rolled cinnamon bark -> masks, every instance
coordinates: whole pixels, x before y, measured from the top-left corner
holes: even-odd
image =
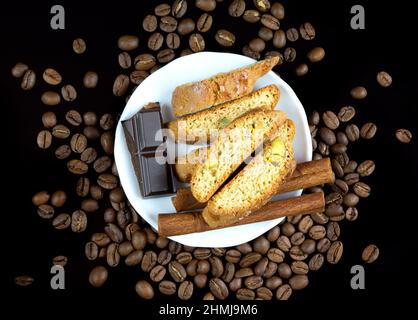
[[[200,212],[191,212],[167,214],[159,214],[158,219],[158,234],[165,237],[206,231],[257,222],[270,220],[286,216],[292,216],[300,214],[308,214],[318,212],[323,212],[325,208],[325,202],[323,192],[314,193],[268,203],[260,209],[231,225],[213,228],[206,224]]]
[[[328,183],[332,183],[334,180],[334,176],[329,158],[317,160],[298,164],[293,173],[280,188],[276,193],[277,194],[283,193],[300,189],[310,188],[311,187]],[[197,209],[203,209],[206,205],[206,203],[200,203],[194,198],[189,188],[182,188],[177,190],[176,196],[172,197],[172,202],[177,212],[194,210]]]

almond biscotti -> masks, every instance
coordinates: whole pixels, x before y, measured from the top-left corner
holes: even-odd
[[[222,131],[217,139],[209,148],[206,160],[202,163],[197,165],[196,169],[193,173],[191,180],[191,190],[194,197],[200,202],[207,202],[212,196],[228,178],[251,153],[267,139],[274,134],[286,119],[285,114],[281,111],[271,111],[257,110],[248,113],[235,120]]]
[[[284,130],[271,142],[265,145],[262,153],[260,153],[240,172],[208,201],[208,203],[202,214],[204,219],[210,226],[215,227],[230,225],[259,208],[269,201],[286,178],[293,167],[293,140],[295,133],[294,123],[288,120],[290,125],[283,126],[287,129]]]
[[[258,108],[268,110],[273,110],[279,100],[280,92],[276,85],[269,85],[235,100],[224,103],[199,112],[182,117],[173,121],[169,122],[168,127],[175,138],[176,142],[182,142],[193,143],[197,141],[205,142],[209,142],[212,134],[216,134],[217,131],[223,128],[235,119],[247,112]]]
[[[208,79],[186,84],[176,87],[172,95],[172,105],[175,117],[178,117],[195,112],[232,100],[239,98],[251,92],[257,80],[273,68],[279,61],[279,57],[272,57],[244,67],[236,69],[226,73],[220,73]]]

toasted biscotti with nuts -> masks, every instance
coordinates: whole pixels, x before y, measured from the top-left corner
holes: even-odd
[[[175,172],[178,179],[182,182],[190,182],[192,175],[196,168],[198,164],[203,162],[207,157],[208,147],[203,147],[194,150],[185,155],[178,157],[174,166]],[[284,135],[288,135],[288,132],[294,131],[293,127],[293,123],[291,119],[286,119],[284,123],[279,127],[278,131],[273,134],[272,138],[279,136],[283,137]]]
[[[197,141],[205,142],[209,142],[212,137],[211,135],[216,133],[235,119],[247,112],[257,109],[273,110],[279,100],[280,92],[276,85],[269,85],[240,98],[203,110],[199,112],[182,117],[168,123],[168,128],[174,136],[176,142],[182,142],[193,143]]]
[[[224,73],[220,73],[208,79],[190,83],[187,83],[177,87],[172,94],[172,105],[175,117],[179,117],[188,114],[197,112],[202,110],[225,102],[239,98],[251,92],[257,80],[273,68],[279,61],[279,57],[272,57],[253,64]]]
[[[291,124],[283,127],[287,130],[284,130],[273,140],[265,145],[262,153],[257,154],[253,160],[229,182],[209,200],[207,205],[203,211],[203,217],[210,226],[215,227],[231,225],[259,208],[269,201],[270,199],[284,182],[290,171],[294,168],[293,153],[293,140],[295,133],[295,127],[292,121]]]
[[[254,150],[275,133],[286,118],[284,112],[280,111],[274,111],[256,110],[248,113],[235,120],[222,131],[219,136],[209,148],[206,160],[202,163],[197,165],[196,170],[193,172],[191,180],[191,191],[194,197],[200,202],[207,202],[212,196],[227,179]]]

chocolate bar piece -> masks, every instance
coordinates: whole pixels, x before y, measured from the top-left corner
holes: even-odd
[[[143,198],[162,196],[176,193],[177,180],[174,176],[172,165],[166,163],[162,164],[158,163],[156,157],[155,152],[157,148],[163,141],[159,141],[155,138],[157,130],[162,129],[163,125],[159,105],[150,108],[143,108],[131,118],[122,122],[126,140],[136,175],[137,177]]]

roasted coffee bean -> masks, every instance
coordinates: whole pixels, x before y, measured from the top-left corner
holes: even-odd
[[[248,243],[243,243],[243,244],[236,246],[236,249],[242,253],[240,254],[248,254],[246,253],[252,252],[252,246]]]
[[[179,252],[181,253],[177,254],[176,259],[178,262],[184,265],[190,263],[192,261],[193,257],[192,257],[191,253],[187,252]],[[197,264],[197,259],[196,261],[196,266]]]
[[[139,231],[139,227],[138,224],[133,222],[128,225],[125,230],[125,235],[127,239],[127,240],[131,241],[134,233],[137,231]],[[105,210],[105,222],[113,222],[115,219],[115,211],[112,209],[114,208],[109,208]],[[106,213],[109,217],[107,220],[106,217]]]
[[[361,86],[357,86],[357,87],[352,88],[350,92],[351,97],[355,99],[362,99],[366,98],[367,94],[367,91],[365,87]]]
[[[294,42],[298,40],[299,36],[299,34],[296,28],[291,28],[286,31],[286,36],[289,41]]]
[[[28,69],[28,65],[19,62],[11,69],[11,73],[13,77],[18,78],[22,77],[24,74]]]
[[[324,262],[324,257],[321,253],[317,253],[311,258],[308,265],[310,270],[315,271],[319,270],[322,266]]]
[[[280,20],[284,18],[285,14],[285,10],[282,4],[278,2],[276,2],[272,4],[271,9],[271,14],[276,17],[276,18]]]
[[[298,227],[299,231],[301,231],[303,233],[307,233],[312,226],[313,225],[313,221],[309,215],[305,215],[307,216],[303,217],[301,221],[299,222]]]
[[[162,250],[159,254],[157,258],[157,262],[162,265],[166,265],[171,261],[172,255],[168,250]]]
[[[148,48],[153,51],[157,51],[162,47],[164,40],[164,38],[162,34],[158,32],[155,32],[149,37],[148,42]]]
[[[284,56],[285,61],[289,62],[293,62],[296,58],[296,50],[294,48],[290,47],[289,47],[285,49]]]
[[[42,94],[41,99],[42,103],[49,106],[54,106],[60,104],[61,100],[61,98],[59,94],[57,92],[53,91],[47,91]]]
[[[254,291],[251,290],[246,288],[240,288],[242,289],[238,289],[236,293],[236,298],[239,300],[253,300],[255,299],[255,295]]]
[[[130,55],[126,52],[121,52],[118,56],[118,62],[121,68],[126,69],[130,67],[132,63],[132,60]]]
[[[263,254],[267,253],[270,247],[270,242],[263,236],[261,236],[254,240],[253,245],[254,251]]]
[[[207,275],[205,274],[196,274],[198,275],[194,276],[194,282],[196,286],[196,287],[200,288],[204,288],[206,286],[207,282]]]
[[[150,227],[146,227],[142,230],[146,233],[147,237],[147,243],[152,245],[153,244],[154,244],[157,238],[157,233]]]
[[[142,23],[143,29],[148,32],[153,32],[157,29],[158,23],[157,18],[153,15],[147,15],[144,19]]]
[[[37,212],[40,217],[45,219],[49,219],[53,217],[54,213],[54,208],[51,206],[47,204],[40,204],[42,205],[38,206]]]
[[[200,9],[204,11],[209,12],[215,10],[216,6],[216,1],[214,0],[195,0],[195,6]]]
[[[183,282],[186,277],[186,272],[185,268],[181,264],[176,261],[171,261],[168,266],[168,270],[171,276],[175,282]]]
[[[83,129],[83,133],[88,139],[93,140],[98,139],[100,136],[100,132],[96,127],[92,126],[87,126]]]
[[[332,192],[334,193],[329,193],[325,198],[325,204],[328,205],[334,204],[339,205],[341,205],[343,201],[343,196],[340,194],[336,192]]]
[[[176,291],[176,285],[174,282],[166,280],[159,282],[159,290],[162,294],[169,295],[173,295]]]
[[[336,192],[343,194],[346,194],[348,192],[349,188],[349,187],[345,181],[338,179],[337,178],[332,186],[331,184],[332,189]]]
[[[357,205],[359,201],[359,197],[356,194],[352,193],[347,193],[344,197],[344,205],[346,205],[348,207],[353,207]]]
[[[70,110],[66,113],[65,117],[68,122],[72,125],[75,126],[79,126],[82,122],[82,118],[79,112],[75,110]]]
[[[316,34],[315,30],[311,23],[307,22],[306,22],[302,24],[299,29],[301,36],[304,40],[311,40],[315,38],[315,34]]]
[[[62,267],[66,267],[65,266],[68,262],[68,258],[66,256],[61,255],[54,257],[52,260],[53,265],[58,265]]]
[[[55,85],[59,84],[62,80],[62,76],[55,70],[51,68],[47,68],[43,73],[43,78],[45,82],[51,85]]]
[[[284,285],[279,286],[276,292],[276,299],[279,300],[288,300],[290,297],[292,293],[292,289],[290,285],[286,284],[282,284]]]
[[[265,270],[263,274],[261,275],[265,278],[269,278],[273,276],[277,271],[277,264],[275,262],[269,261]]]
[[[327,238],[323,238],[319,240],[316,247],[318,251],[322,253],[326,252],[329,248],[331,244],[331,241]],[[324,229],[324,237],[325,235],[325,227]]]
[[[292,271],[290,267],[287,263],[281,263],[278,265],[278,269],[277,271],[278,273],[281,278],[287,279],[292,275]]]
[[[342,167],[338,161],[334,159],[332,159],[331,162],[332,168],[335,174],[338,178],[343,178],[344,174],[344,171]]]
[[[261,23],[266,27],[272,30],[277,30],[280,28],[280,24],[279,20],[275,17],[269,14],[263,14],[261,17]],[[245,12],[244,14],[244,19],[245,17]]]
[[[303,242],[300,246],[303,252],[310,254],[314,252],[315,250],[316,244],[314,240],[310,239],[307,239],[303,241]]]
[[[271,7],[270,1],[268,0],[253,0],[253,2],[255,6],[259,11],[263,12],[267,12]]]
[[[319,124],[320,120],[320,114],[316,111],[314,111],[309,115],[308,120],[309,125],[311,125],[315,126]]]
[[[130,75],[130,81],[135,84],[138,85],[144,81],[149,75],[150,74],[146,71],[138,70],[134,70],[136,71],[132,71]]]
[[[61,94],[64,100],[70,102],[75,100],[77,96],[77,93],[75,89],[72,85],[68,84],[66,85],[64,85],[61,89]]]
[[[166,37],[166,44],[168,48],[173,49],[177,49],[180,45],[180,40],[179,36],[175,33],[169,33]]]
[[[164,49],[160,51],[159,51],[157,55],[157,60],[161,63],[167,63],[174,59],[175,57],[175,52],[171,49]]]
[[[164,4],[157,5],[154,10],[155,15],[160,17],[169,15],[171,11],[171,6],[169,4],[163,3]]]
[[[235,42],[235,35],[228,31],[224,29],[219,29],[215,35],[215,37],[216,41],[221,45],[227,47],[233,46]]]
[[[308,68],[307,64],[303,64],[305,63],[301,64],[295,69],[295,72],[297,76],[302,76],[306,74],[307,74],[308,70]]]
[[[322,117],[325,125],[332,130],[334,130],[338,128],[339,124],[339,120],[337,116],[331,111],[325,111]]]
[[[242,50],[242,52],[244,55],[256,60],[260,59],[261,56],[260,53],[253,50],[247,45],[245,45]]]
[[[349,141],[346,134],[344,132],[338,131],[336,135],[337,139],[337,143],[342,144],[347,146],[349,142]]]
[[[226,299],[229,293],[229,291],[225,283],[221,279],[217,278],[212,278],[209,282],[209,287],[213,295],[218,299],[222,300]]]
[[[260,52],[264,50],[265,48],[265,41],[260,38],[255,38],[249,42],[249,45],[250,49],[256,52]]]
[[[120,256],[118,252],[118,250],[119,244],[115,243],[111,243],[107,248],[106,253],[106,258],[108,265],[112,267],[116,267],[119,264],[120,260]]]
[[[129,255],[130,253],[134,251],[134,249],[130,241],[125,241],[119,245],[118,252],[120,256],[125,257]]]
[[[86,149],[87,145],[87,138],[82,134],[77,133],[73,135],[70,142],[70,146],[73,152],[77,153],[81,153]]]
[[[246,4],[244,0],[234,0],[229,6],[228,11],[229,15],[233,17],[238,17],[242,16],[245,10],[246,6]]]
[[[187,1],[185,0],[176,0],[173,2],[172,9],[172,15],[177,18],[180,18],[184,16],[187,10]]]
[[[359,174],[359,175],[363,177],[371,175],[374,172],[375,168],[375,163],[371,160],[365,160],[357,167],[357,171]]]
[[[106,281],[108,277],[108,272],[106,268],[102,266],[97,266],[91,270],[89,277],[89,282],[92,286],[97,287],[101,287]]]
[[[226,249],[225,248],[221,248],[217,247],[218,248],[212,248],[211,250],[212,254],[219,257],[223,257],[225,255],[226,251]],[[185,248],[186,250],[186,245]],[[194,250],[193,248],[192,250]]]
[[[193,256],[197,259],[207,259],[211,256],[211,252],[209,248],[196,248],[193,252]]]
[[[347,122],[351,120],[354,116],[356,112],[354,108],[351,106],[345,106],[341,108],[338,114],[338,119],[343,122]]]
[[[164,16],[166,17],[162,17],[160,20],[159,26],[161,30],[168,33],[173,32],[176,30],[177,26],[177,21],[174,17],[168,16]]]
[[[305,235],[301,232],[296,232],[291,236],[290,240],[292,245],[298,245],[302,244],[302,243],[305,239]]]
[[[90,147],[88,148],[86,148],[81,154],[80,159],[84,162],[88,164],[92,163],[96,159],[97,155],[97,153],[95,149]]]
[[[88,193],[90,189],[90,182],[88,178],[86,177],[81,177],[78,181],[76,187],[76,191],[77,195],[81,197],[85,197]]]
[[[182,300],[189,300],[191,297],[193,293],[193,283],[189,281],[184,281],[179,285],[178,292],[178,297]]]
[[[409,130],[405,129],[402,128],[397,130],[395,135],[398,140],[403,143],[409,143],[412,139],[412,134]]]
[[[156,60],[154,56],[150,54],[139,54],[134,60],[134,65],[136,70],[139,70],[146,71],[150,69],[155,66],[156,62]]]
[[[279,59],[277,60],[279,60],[277,65],[281,65],[283,63],[284,59],[283,55],[279,52],[275,50],[273,50],[265,53],[264,57],[265,59],[269,59],[273,57],[278,57]]]
[[[272,30],[265,27],[261,27],[258,32],[258,37],[265,41],[269,41],[273,39],[273,34]]]
[[[28,70],[24,73],[21,84],[21,88],[24,90],[29,90],[33,88],[36,82],[36,75],[34,71],[32,70]]]
[[[189,38],[189,43],[190,49],[194,52],[199,52],[204,50],[205,48],[205,42],[203,38],[200,34],[196,33],[193,33]]]
[[[308,277],[305,275],[296,275],[289,279],[289,284],[293,290],[300,290],[305,288],[309,283]]]
[[[321,225],[326,224],[329,220],[328,216],[323,213],[314,213],[310,215],[312,216],[311,217],[314,222]],[[311,232],[315,232],[315,229],[311,229],[315,227],[314,225],[308,232],[311,237]]]
[[[254,270],[248,267],[244,267],[236,271],[235,276],[237,278],[242,278],[250,276],[254,274]]]
[[[120,49],[124,51],[130,51],[135,49],[138,47],[139,41],[138,37],[137,37],[133,35],[122,35],[124,36],[120,36],[117,43],[119,48]]]
[[[376,245],[372,244],[370,244],[363,250],[362,255],[362,260],[367,263],[372,263],[377,260],[377,259],[379,255],[379,249]]]
[[[170,241],[169,246],[169,251],[174,255],[178,254],[182,249],[182,245],[179,243],[175,241]],[[196,259],[200,259],[199,258],[198,256],[194,254],[194,256]],[[210,249],[207,249],[209,253],[209,257],[211,253],[210,250]],[[203,248],[201,249],[205,249],[207,248]],[[197,249],[195,250],[200,250],[198,249]]]
[[[197,269],[198,261],[197,259],[193,259],[187,264],[186,271],[187,275],[194,277],[197,273]],[[180,256],[183,253],[179,253]],[[203,260],[201,261],[205,261],[207,260]],[[181,263],[180,260],[179,262]]]
[[[109,169],[111,167],[112,163],[112,161],[110,157],[106,156],[99,157],[101,158],[96,159],[93,165],[94,170],[98,173],[102,173]],[[117,200],[111,199],[111,201],[118,202],[120,202],[124,199],[115,199]]]
[[[362,182],[358,182],[353,186],[353,190],[357,196],[364,198],[368,197],[370,195],[371,189],[368,185]]]
[[[359,180],[359,174],[357,173],[351,173],[347,174],[344,178],[344,182],[345,181],[347,185],[352,185],[358,182]]]
[[[252,23],[256,23],[261,20],[261,16],[259,12],[255,10],[245,10],[243,14],[243,19],[247,22]],[[263,23],[267,28],[268,26]]]
[[[86,256],[88,260],[94,260],[98,257],[99,253],[99,249],[96,243],[95,243],[91,241],[89,242],[87,242],[85,246],[85,256]]]
[[[131,240],[134,247],[137,250],[145,248],[147,241],[147,237],[145,232],[143,231],[137,231],[132,235],[132,239]]]
[[[141,261],[143,257],[143,251],[141,250],[137,250],[132,252],[126,257],[125,262],[125,263],[127,266],[131,266],[138,265]]]
[[[377,74],[377,82],[383,87],[389,87],[392,83],[392,78],[387,72],[383,71],[382,71]]]
[[[46,149],[50,147],[52,142],[52,137],[51,133],[47,130],[43,130],[39,132],[37,136],[37,143],[38,147],[42,149]]]
[[[224,271],[224,267],[220,258],[216,256],[212,256],[210,257],[209,258],[209,262],[211,266],[211,272],[214,277],[221,277]]]
[[[94,212],[98,210],[99,209],[99,205],[97,201],[98,200],[90,199],[86,199],[81,202],[81,209],[85,211],[86,212]]]
[[[103,150],[108,154],[113,154],[114,144],[114,140],[113,133],[110,131],[105,131],[101,136],[100,140]]]
[[[377,129],[377,126],[373,123],[370,122],[363,125],[360,130],[360,134],[362,138],[366,139],[370,139],[374,137],[376,133]]]
[[[267,256],[269,260],[276,263],[280,263],[284,261],[285,256],[284,252],[277,248],[270,248],[268,251]]]
[[[141,265],[141,269],[145,272],[150,272],[152,268],[156,265],[157,261],[157,256],[155,252],[151,251],[146,251],[142,259]]]
[[[296,231],[294,226],[291,223],[287,222],[281,226],[281,232],[284,235],[289,237],[290,236]]]
[[[341,205],[336,203],[333,203],[326,206],[325,214],[329,217],[333,217],[338,216],[342,214],[343,214],[343,209]]]
[[[85,88],[94,88],[97,86],[98,80],[98,75],[96,72],[92,71],[88,71],[84,76],[83,80],[83,84]]]
[[[88,165],[82,161],[80,160],[74,159],[67,162],[67,167],[70,172],[74,174],[80,175],[84,174],[88,172]]]
[[[72,44],[73,50],[75,53],[80,54],[84,53],[86,49],[86,45],[85,41],[81,38],[78,38],[74,40]]]
[[[57,119],[55,113],[48,111],[49,112],[45,112],[42,116],[42,122],[45,128],[51,128],[55,126],[57,122]]]
[[[116,96],[121,96],[125,94],[129,86],[129,78],[127,75],[121,74],[115,78],[115,80],[113,84],[113,94]],[[137,65],[136,63],[135,66]]]
[[[308,255],[304,252],[302,250],[299,245],[296,245],[292,247],[289,252],[290,256],[293,260],[299,261],[304,260],[306,259]]]
[[[343,250],[343,245],[341,241],[336,241],[332,243],[327,252],[327,261],[332,264],[334,264],[338,263],[342,256]]]
[[[303,275],[308,273],[309,269],[308,265],[305,262],[301,261],[293,261],[291,265],[291,269],[293,272],[294,273],[299,275]]]
[[[198,18],[196,26],[198,31],[203,33],[209,31],[211,27],[213,22],[213,18],[210,14],[206,13],[204,13]]]
[[[345,132],[346,134],[348,139],[353,142],[354,141],[358,140],[360,136],[360,131],[358,127],[354,124],[350,124],[346,127]]]
[[[242,267],[248,267],[254,264],[259,261],[262,257],[263,256],[259,253],[255,252],[250,252],[243,256],[239,264]]]
[[[52,222],[53,227],[58,230],[62,230],[67,228],[70,226],[71,222],[71,217],[69,214],[65,213],[61,213],[54,218]]]
[[[145,280],[141,280],[136,283],[135,288],[136,293],[142,298],[148,300],[152,299],[154,296],[154,290],[152,286],[146,281]]]
[[[241,252],[235,249],[231,249],[227,251],[225,257],[226,261],[233,263],[238,263],[241,257]]]
[[[65,192],[61,190],[57,190],[59,191],[54,192],[51,197],[51,204],[55,207],[62,207],[64,204],[67,198],[67,196]]]
[[[324,58],[325,54],[325,50],[321,47],[315,47],[308,52],[307,57],[312,63],[315,63],[320,61]]]
[[[99,246],[102,247],[106,247],[111,241],[110,237],[105,233],[99,232],[101,233],[96,233],[92,234],[91,239],[91,240]]]
[[[229,284],[229,289],[233,292],[235,292],[242,287],[242,278],[234,278]]]
[[[123,240],[123,234],[121,230],[114,224],[112,223],[108,223],[104,228],[105,233],[106,233],[113,242],[117,243],[121,243]],[[135,246],[133,242],[134,248]]]
[[[258,288],[262,286],[263,285],[263,281],[262,277],[254,275],[255,276],[252,276],[245,278],[244,283],[247,288],[253,290]]]
[[[180,35],[185,35],[190,33],[194,31],[195,27],[195,23],[192,19],[188,18],[181,20],[179,24],[178,25],[177,30]]]
[[[358,217],[358,210],[354,207],[348,207],[345,213],[345,218],[349,221],[355,221]]]
[[[274,227],[268,231],[267,236],[266,236],[268,241],[271,242],[276,242],[280,235],[280,228],[277,226]]]
[[[273,276],[273,277],[266,279],[264,285],[271,290],[275,290],[276,289],[280,286],[281,286],[283,282],[281,278],[276,276]]]
[[[335,144],[330,147],[330,151],[335,154],[339,154],[343,153],[347,151],[347,146],[343,144]]]
[[[77,210],[72,213],[71,222],[71,227],[72,231],[78,233],[83,232],[86,230],[87,224],[87,217],[84,211],[80,210]]]
[[[327,238],[331,240],[332,241],[334,241],[338,239],[340,235],[340,228],[338,223],[334,222],[330,222],[327,226]]]
[[[286,236],[282,235],[277,239],[276,243],[279,249],[285,252],[288,252],[290,250],[291,246],[291,244],[289,238]]]
[[[210,270],[210,263],[206,260],[199,260],[197,263],[197,267],[196,272],[198,273],[205,274],[209,272]],[[234,270],[235,272],[235,267]]]
[[[69,129],[66,126],[62,125],[59,124],[59,125],[54,126],[52,130],[52,135],[57,138],[62,139],[63,139],[67,138],[70,134],[71,133]]]

